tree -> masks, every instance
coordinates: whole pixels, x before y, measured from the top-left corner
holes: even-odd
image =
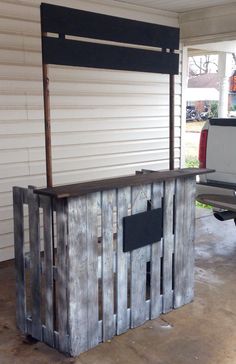
[[[192,77],[197,76],[203,74],[214,73],[218,71],[218,56],[214,55],[205,55],[201,56],[194,56],[190,57],[189,62],[189,76]]]

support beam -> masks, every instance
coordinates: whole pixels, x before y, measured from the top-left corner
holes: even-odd
[[[224,118],[228,117],[228,104],[229,84],[229,77],[231,73],[231,67],[232,55],[228,53],[223,52],[219,54],[219,63],[218,61],[219,67],[219,86],[220,84],[219,93],[219,104],[218,117],[220,118]]]
[[[174,75],[170,75],[169,86],[169,168],[170,170],[174,170],[174,140],[175,136],[174,129],[174,99],[175,87],[174,89],[175,83],[174,85],[175,81]]]

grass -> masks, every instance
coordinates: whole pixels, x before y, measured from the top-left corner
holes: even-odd
[[[197,158],[198,157],[188,156],[187,155],[185,162],[185,166],[188,168],[198,168],[199,166],[199,162]]]
[[[185,162],[185,166],[188,168],[198,168],[199,166],[199,162],[197,158],[198,157],[188,156],[187,155]],[[213,208],[209,205],[204,204],[200,202],[196,201],[196,206],[202,208],[210,209]]]

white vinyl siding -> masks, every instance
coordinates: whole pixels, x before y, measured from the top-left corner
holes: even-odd
[[[160,169],[168,168],[168,153],[169,76],[145,73],[110,71],[96,69],[49,66],[51,101],[53,158],[53,176],[55,185],[130,174],[141,168]],[[0,1],[0,163],[0,260],[12,259],[13,255],[12,186],[46,186],[45,170],[44,133],[42,85],[40,28],[39,21],[39,0]],[[97,2],[79,0],[61,1],[50,1],[50,3],[80,8],[87,10],[169,25],[178,26],[176,15],[159,12],[144,12],[138,7],[133,8],[110,1],[110,6],[104,1]],[[176,76],[176,132],[175,146],[176,166],[180,166],[181,106],[181,76]]]

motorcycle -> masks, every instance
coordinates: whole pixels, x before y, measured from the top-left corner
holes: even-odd
[[[191,106],[187,106],[186,109],[186,119],[187,121],[200,120],[200,116],[198,112],[196,111],[194,107]]]

